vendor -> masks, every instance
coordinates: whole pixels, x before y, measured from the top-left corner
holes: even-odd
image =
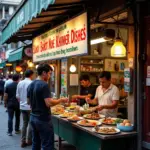
[[[74,95],[73,94],[72,99],[78,99],[79,101],[80,106],[82,106],[86,103],[85,98],[87,97],[91,99],[93,99],[95,95],[96,89],[92,84],[90,81],[89,76],[87,75],[82,75],[80,78],[80,82],[81,86],[80,95]]]
[[[96,92],[95,98],[92,100],[88,98],[86,98],[87,103],[95,105],[95,104],[99,105],[97,107],[98,112],[106,116],[107,117],[116,117],[117,115],[117,109],[119,97],[119,91],[117,87],[111,83],[111,73],[107,71],[103,71],[100,75],[99,78],[100,86],[97,87]]]

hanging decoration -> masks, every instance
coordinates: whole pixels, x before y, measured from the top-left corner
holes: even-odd
[[[117,37],[111,49],[111,56],[114,57],[126,57],[126,49],[124,45],[122,40],[119,35],[119,26],[118,29]]]
[[[16,66],[16,70],[17,72],[21,72],[22,70],[23,69],[19,66]]]

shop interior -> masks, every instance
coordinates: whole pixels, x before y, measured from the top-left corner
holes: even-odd
[[[101,71],[110,71],[112,77],[111,82],[119,88],[120,93],[120,97],[118,109],[118,117],[123,118],[130,118],[130,120],[134,121],[134,102],[133,85],[132,81],[126,82],[125,84],[125,74],[132,75],[126,80],[130,80],[133,76],[134,62],[134,48],[133,27],[125,24],[129,19],[129,12],[123,12],[113,16],[102,21],[107,23],[105,24],[95,24],[90,26],[90,53],[85,56],[76,56],[72,57],[54,61],[49,63],[54,67],[54,73],[51,79],[52,83],[51,87],[52,95],[58,97],[62,95],[65,96],[69,96],[71,101],[71,96],[75,94],[79,94],[81,86],[80,87],[79,77],[84,74],[90,75],[90,81],[95,87],[99,86],[99,82],[98,77]],[[117,38],[120,38],[121,43],[116,43],[121,45],[122,51],[115,55],[114,46],[115,42]],[[58,83],[62,83],[61,84],[60,88]],[[123,22],[121,25],[118,23]]]

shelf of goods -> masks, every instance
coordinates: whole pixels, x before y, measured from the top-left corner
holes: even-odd
[[[104,70],[104,60],[100,58],[95,59],[89,58],[91,59],[86,58],[82,58],[81,61],[81,67],[80,65],[81,69],[80,67],[82,73],[83,72],[100,72]]]

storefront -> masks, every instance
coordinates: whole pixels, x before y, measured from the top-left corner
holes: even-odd
[[[41,62],[45,62],[53,64],[55,71],[53,77],[53,92],[57,97],[62,96],[69,96],[70,97],[75,94],[79,94],[80,88],[79,77],[83,74],[88,74],[92,83],[96,86],[98,86],[98,76],[101,71],[110,71],[112,75],[112,82],[120,88],[120,97],[121,97],[118,110],[118,116],[122,118],[128,118],[135,126],[134,132],[117,134],[112,136],[99,136],[94,133],[88,128],[81,127],[76,124],[72,124],[63,119],[54,116],[53,119],[55,126],[55,133],[80,149],[85,149],[87,150],[91,148],[89,144],[85,145],[80,143],[83,138],[87,137],[89,141],[92,141],[95,146],[95,149],[100,148],[105,150],[111,148],[106,146],[107,145],[114,146],[110,143],[118,143],[118,149],[121,149],[121,144],[126,137],[126,141],[133,141],[125,143],[133,149],[140,149],[132,145],[135,140],[138,135],[139,143],[141,143],[141,134],[138,134],[141,129],[139,125],[140,121],[138,118],[141,111],[138,103],[140,103],[139,99],[140,92],[138,92],[141,80],[137,81],[139,72],[138,52],[137,53],[138,46],[136,34],[139,34],[136,27],[137,25],[132,11],[133,3],[129,9],[122,7],[122,4],[125,4],[125,1],[119,1],[118,4],[113,4],[108,7],[105,2],[101,2],[102,4],[101,11],[96,4],[87,3],[83,1],[75,1],[71,3],[64,2],[63,4],[58,0],[58,1],[46,4],[45,7],[41,8],[38,16],[30,16],[30,21],[28,24],[24,14],[20,19],[25,19],[26,25],[24,24],[22,28],[18,29],[17,33],[11,36],[6,33],[11,29],[11,24],[8,23],[9,28],[4,28],[4,34],[3,41],[11,42],[15,40],[24,40],[29,39],[33,40],[33,62],[37,64]],[[123,51],[119,57],[113,48],[114,39],[118,36],[122,39]],[[14,17],[14,21],[20,15],[24,13],[21,13],[23,5],[27,7],[29,4],[24,2],[20,7],[20,11]],[[58,22],[55,18],[61,18]],[[38,1],[35,6],[39,7]],[[96,8],[92,11],[91,7]],[[76,140],[79,136],[80,141]],[[34,11],[33,7],[30,11]],[[70,14],[68,20],[68,13]],[[117,147],[113,146],[116,150]],[[63,17],[67,14],[67,17]],[[124,150],[126,148],[124,144]]]

